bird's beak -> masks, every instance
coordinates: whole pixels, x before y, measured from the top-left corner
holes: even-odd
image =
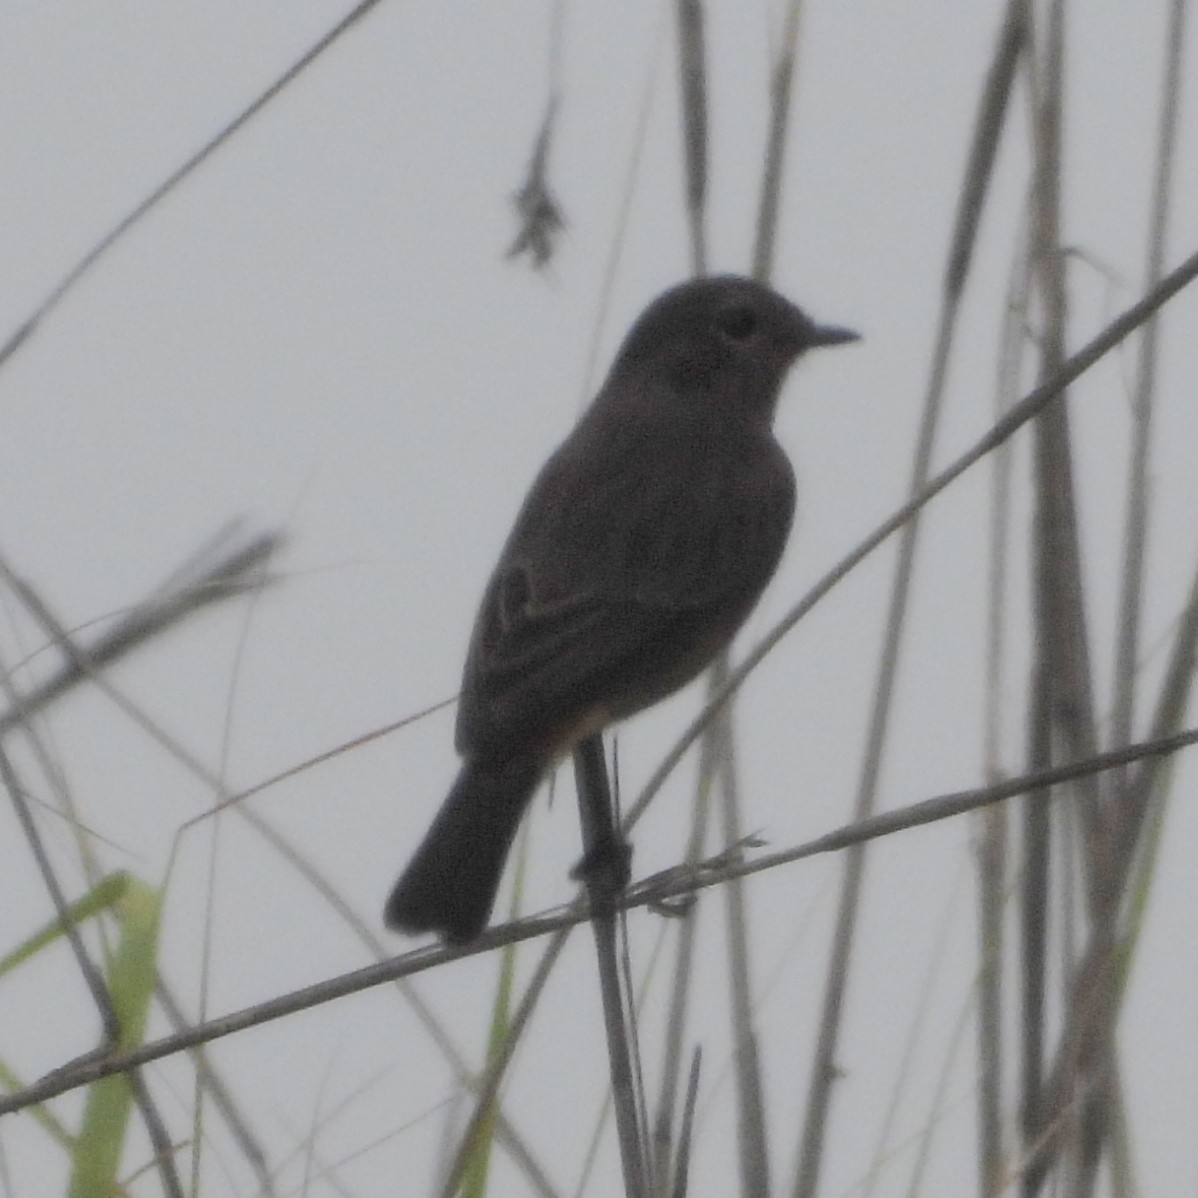
[[[847,328],[832,326],[813,325],[808,334],[809,346],[814,347],[831,346],[850,343],[861,339],[861,334]]]

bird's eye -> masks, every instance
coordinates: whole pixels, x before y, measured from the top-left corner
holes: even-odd
[[[757,333],[759,326],[758,314],[751,308],[744,305],[733,305],[721,311],[716,318],[716,324],[720,333],[729,340],[740,343],[750,340]]]

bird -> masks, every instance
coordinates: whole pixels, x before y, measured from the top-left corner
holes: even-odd
[[[490,919],[505,863],[522,815],[552,764],[583,740],[663,699],[693,679],[724,649],[757,602],[779,563],[792,525],[796,495],[793,468],[772,430],[779,394],[790,366],[807,350],[857,341],[852,330],[816,323],[792,302],[761,282],[732,274],[685,281],[657,297],[630,328],[594,401],[533,481],[485,589],[467,652],[454,734],[462,767],[423,841],[388,897],[383,915],[388,928],[408,933],[432,932],[452,946],[476,940]]]

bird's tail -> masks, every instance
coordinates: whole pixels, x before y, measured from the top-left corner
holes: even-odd
[[[465,943],[477,937],[486,926],[493,906],[506,859],[520,819],[544,770],[540,758],[517,757],[493,768],[466,762],[425,838],[392,891],[385,907],[385,923],[392,929],[412,933],[432,930],[451,943]]]

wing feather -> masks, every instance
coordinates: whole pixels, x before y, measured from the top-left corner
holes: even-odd
[[[552,749],[568,747],[569,731],[598,712],[602,722],[625,716],[665,696],[695,676],[736,631],[774,571],[788,532],[794,505],[793,475],[786,457],[769,435],[739,442],[713,442],[710,425],[670,423],[668,440],[654,421],[640,420],[588,432],[585,420],[546,465],[526,501],[484,597],[468,654],[456,738],[460,751],[502,758],[542,737]]]

